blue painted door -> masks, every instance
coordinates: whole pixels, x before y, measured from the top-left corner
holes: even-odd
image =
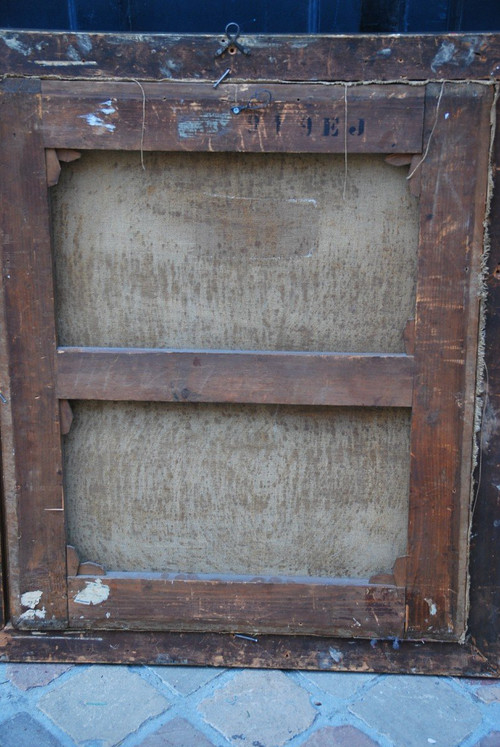
[[[221,33],[230,21],[238,22],[242,33],[357,33],[399,32],[406,33],[462,31],[500,31],[500,0],[251,0],[220,0],[214,3],[203,0],[0,0],[0,27],[38,29],[129,32],[181,33]]]

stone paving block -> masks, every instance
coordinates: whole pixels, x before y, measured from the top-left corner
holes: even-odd
[[[37,706],[78,744],[86,741],[97,740],[104,747],[111,747],[121,741],[148,719],[156,716],[168,709],[170,703],[157,690],[146,682],[137,674],[130,672],[126,667],[97,665],[75,675],[62,685],[43,696]]]
[[[303,672],[304,676],[325,692],[337,698],[348,699],[354,695],[360,688],[369,682],[373,681],[377,675],[369,674],[345,673],[323,672]]]
[[[474,693],[478,698],[485,703],[500,702],[500,685],[489,684],[481,687]]]
[[[350,725],[345,725],[336,727],[326,727],[319,730],[312,735],[307,741],[303,743],[302,747],[377,747],[377,743],[370,738],[358,729]]]
[[[464,684],[464,683],[474,687],[482,685],[490,685],[495,681],[490,678],[458,678],[453,678],[458,682]]]
[[[164,667],[150,667],[151,670],[164,682],[172,687],[180,693],[184,695],[190,694],[209,682],[226,670],[224,669],[197,667],[176,667],[166,666]]]
[[[25,664],[21,663],[15,664],[8,664],[6,668],[6,675],[9,680],[21,690],[26,691],[32,688],[45,686],[72,668],[72,664],[41,664],[33,663]]]
[[[279,747],[311,726],[317,713],[310,703],[308,693],[280,671],[256,671],[240,672],[229,682],[199,704],[198,708],[210,724],[221,733],[233,744],[241,744],[247,742],[254,747]]]
[[[60,747],[60,741],[53,736],[50,732],[27,713],[22,712],[7,720],[0,724],[0,743],[1,747],[34,747]]]
[[[140,743],[139,747],[214,747],[213,742],[209,741],[204,735],[191,724],[183,718],[177,717],[167,723]]]
[[[500,747],[500,731],[493,731],[476,743],[475,747]]]
[[[398,745],[409,747],[418,747],[435,743],[440,747],[456,747],[482,722],[480,709],[464,694],[460,694],[444,681],[431,677],[388,676],[379,680],[360,700],[349,706],[350,712],[362,719],[365,723]]]

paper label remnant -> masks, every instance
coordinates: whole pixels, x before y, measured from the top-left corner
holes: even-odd
[[[74,599],[75,603],[87,605],[97,605],[102,603],[108,599],[110,591],[110,587],[102,583],[102,582],[98,577],[93,581],[87,582],[85,588],[78,592]]]
[[[115,125],[111,123],[105,122],[102,118],[97,115],[93,113],[90,113],[85,115],[79,115],[79,118],[85,119],[90,126],[94,127],[103,128],[111,132],[115,130]]]
[[[443,41],[437,53],[433,59],[431,64],[431,68],[433,72],[437,72],[437,69],[447,63],[450,63],[453,59],[456,49],[455,45],[451,42]]]
[[[433,600],[429,598],[425,598],[425,602],[428,604],[429,610],[431,616],[435,616],[437,613],[437,607]]]
[[[338,650],[331,647],[329,649],[329,653],[331,658],[335,663],[339,663],[343,660],[343,656],[342,652]]]
[[[178,122],[178,134],[181,139],[193,138],[206,135],[215,135],[226,128],[231,121],[231,117],[230,113],[204,112],[191,119],[185,119]]]
[[[46,610],[44,606],[41,610],[35,609],[29,609],[23,612],[19,617],[19,621],[34,621],[38,619],[45,619],[46,615]]]
[[[33,621],[37,619],[45,619],[46,615],[45,606],[41,609],[35,609],[40,602],[43,592],[39,590],[26,592],[21,595],[21,606],[28,608],[20,615],[19,620],[28,621]]]
[[[22,606],[33,610],[39,603],[41,599],[43,592],[38,590],[23,593],[21,597],[21,602]]]

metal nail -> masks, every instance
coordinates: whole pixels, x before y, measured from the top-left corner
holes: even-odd
[[[235,634],[235,636],[233,637],[240,638],[246,640],[248,640],[254,642],[258,642],[258,639],[254,637],[248,635],[240,634]]]
[[[214,89],[218,87],[221,82],[229,75],[231,71],[229,67],[220,77],[213,85],[213,87]]]

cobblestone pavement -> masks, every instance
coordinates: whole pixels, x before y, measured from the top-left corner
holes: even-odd
[[[240,747],[296,747],[369,747],[374,745],[412,747],[435,745],[439,747],[500,747],[500,681],[408,676],[265,670],[246,670],[203,668],[82,665],[0,664],[0,747],[47,747],[79,745],[86,747],[138,747],[203,747],[233,745]]]

